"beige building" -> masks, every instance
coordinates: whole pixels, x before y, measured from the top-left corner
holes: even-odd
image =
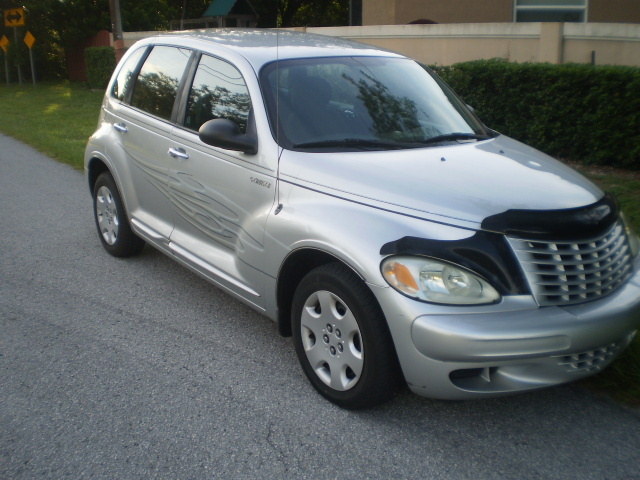
[[[436,23],[440,24],[459,23],[543,22],[613,23],[640,23],[640,0],[362,0],[362,25],[397,25],[413,23]]]

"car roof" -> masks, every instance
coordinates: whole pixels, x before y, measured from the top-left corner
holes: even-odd
[[[274,29],[206,29],[183,32],[174,32],[148,38],[143,43],[168,43],[212,52],[219,51],[225,51],[243,56],[253,67],[257,71],[265,64],[277,60],[318,57],[367,56],[379,56],[405,58],[401,55],[373,46],[347,40],[337,37],[294,31]]]

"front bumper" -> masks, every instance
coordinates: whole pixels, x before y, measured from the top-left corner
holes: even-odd
[[[511,393],[555,385],[583,378],[597,372],[613,361],[631,342],[640,326],[640,271],[636,260],[636,273],[618,290],[604,298],[583,304],[564,307],[538,307],[530,296],[505,297],[500,304],[472,308],[428,305],[393,299],[394,305],[390,304],[394,292],[390,289],[379,289],[376,293],[386,314],[392,311],[389,324],[403,372],[410,388],[417,394],[434,398],[460,399]]]

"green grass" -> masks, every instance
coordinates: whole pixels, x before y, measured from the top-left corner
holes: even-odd
[[[0,86],[0,131],[24,142],[52,157],[77,169],[82,169],[84,148],[88,138],[96,129],[99,110],[103,95],[102,91],[91,90],[79,84],[42,84],[37,86]],[[640,407],[640,338],[636,338],[627,352],[605,371],[584,382],[592,388],[630,405]],[[640,231],[640,174],[611,169],[599,170],[586,166],[574,165],[605,190],[615,194],[636,232]]]
[[[82,169],[84,150],[88,138],[96,129],[99,110],[104,92],[91,90],[79,84],[45,84],[34,87],[31,85],[0,87],[0,131],[26,143],[57,160],[70,165],[77,169]]]

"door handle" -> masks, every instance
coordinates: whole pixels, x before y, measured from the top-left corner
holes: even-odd
[[[185,160],[189,158],[189,156],[184,149],[180,148],[171,147],[168,151],[168,154],[175,158],[184,159],[186,159]]]
[[[113,128],[117,131],[121,133],[126,133],[129,131],[124,123],[115,123],[114,125],[113,123]]]

